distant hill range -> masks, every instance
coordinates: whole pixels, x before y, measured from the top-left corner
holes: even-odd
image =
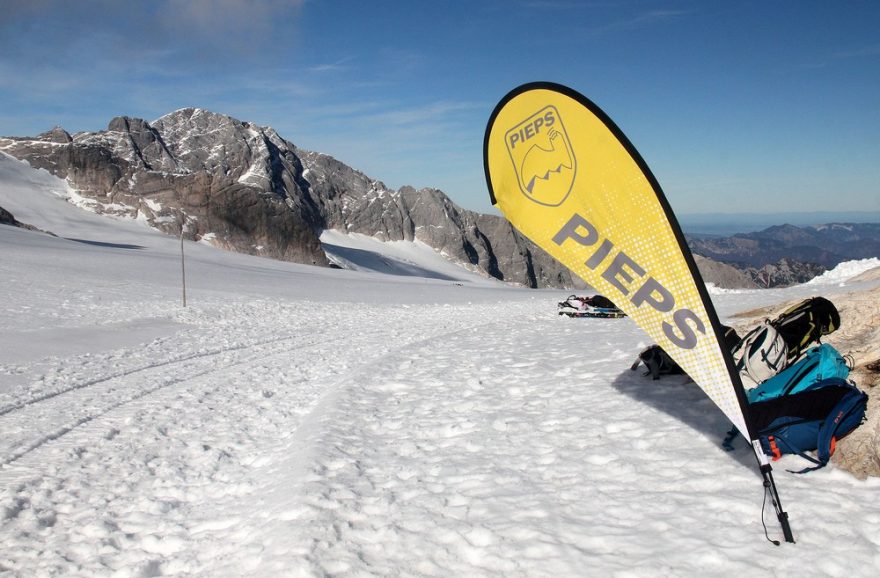
[[[363,234],[383,240],[420,240],[450,260],[475,272],[527,287],[583,288],[584,284],[553,258],[519,234],[502,217],[463,210],[438,189],[403,187],[396,191],[327,155],[300,149],[271,129],[198,108],[185,108],[151,122],[131,117],[112,118],[106,130],[71,134],[59,127],[37,136],[0,138],[0,150],[68,181],[93,211],[142,219],[163,232],[178,235],[185,223],[184,236],[234,251],[321,266],[331,265],[318,238],[326,228]],[[806,280],[841,261],[880,254],[878,225],[836,225],[826,228],[772,227],[765,232],[721,238],[689,238],[693,251],[711,259],[698,261],[705,279],[723,287],[771,286]],[[1,222],[21,225],[7,212],[0,210]]]
[[[695,213],[678,215],[679,222],[686,234],[701,237],[718,237],[763,231],[768,228],[782,224],[794,225],[800,227],[808,227],[831,223],[880,223],[880,204],[876,210],[848,211],[823,211],[748,213]]]
[[[880,257],[880,223],[836,223],[816,226],[777,225],[758,232],[747,233],[724,237],[702,237],[688,236],[688,242],[693,252],[715,261],[727,264],[745,273],[759,286],[777,286],[803,282],[844,261]]]

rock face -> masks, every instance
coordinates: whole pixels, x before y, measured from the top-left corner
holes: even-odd
[[[700,255],[695,254],[694,257],[704,282],[713,284],[718,287],[730,289],[737,289],[756,288],[757,285],[751,276],[744,272],[732,266],[709,259]]]
[[[806,282],[823,273],[827,268],[814,263],[804,263],[784,258],[775,263],[765,265],[759,268],[748,267],[744,272],[753,282],[755,286],[764,288],[789,286]]]
[[[99,211],[146,219],[153,227],[176,235],[185,221],[187,237],[198,239],[210,234],[218,246],[243,252],[299,262],[328,265],[313,227],[314,209],[308,206],[296,182],[284,173],[295,170],[298,160],[273,130],[254,127],[230,118],[197,109],[184,109],[161,118],[152,126],[144,120],[124,117],[113,118],[106,131],[70,135],[58,128],[32,139],[4,139],[0,144],[6,152],[68,180],[82,195],[96,201],[94,207]]]
[[[113,118],[105,131],[69,134],[59,127],[35,137],[0,138],[0,150],[65,179],[82,195],[93,200],[95,210],[144,219],[151,225],[170,234],[179,234],[182,226],[188,239],[209,239],[213,244],[230,250],[314,265],[330,265],[317,237],[324,228],[361,233],[385,240],[419,240],[464,266],[502,280],[531,287],[583,287],[551,257],[513,230],[506,220],[461,209],[439,190],[403,188],[395,191],[327,155],[301,150],[278,135],[275,130],[200,109],[187,107],[150,122],[130,117]]]
[[[18,222],[13,215],[1,207],[0,208],[0,224],[20,227],[22,224]]]
[[[374,180],[327,155],[299,150],[304,170],[305,189],[322,216],[324,228],[368,235],[385,241],[418,240],[432,247],[450,260],[502,280],[530,287],[575,287],[584,285],[573,278],[570,272],[542,250],[516,232],[506,220],[498,216],[481,214],[463,209],[455,204],[440,190],[429,188],[417,190],[407,186],[391,192],[382,182]]]
[[[0,207],[0,225],[5,225],[22,228],[26,229],[31,230],[39,231],[39,229],[28,224],[19,222],[14,216],[13,214],[6,210],[2,207]]]
[[[862,479],[869,476],[880,477],[880,386],[880,311],[880,287],[848,294],[838,301],[841,318],[841,328],[827,337],[826,341],[842,352],[852,356],[854,368],[849,378],[869,395],[865,422],[851,434],[841,440],[833,457],[836,464]],[[875,279],[880,271],[874,270]]]

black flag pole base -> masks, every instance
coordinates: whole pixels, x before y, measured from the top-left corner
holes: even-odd
[[[787,512],[783,510],[772,474],[772,469],[769,463],[765,464],[761,464],[760,469],[763,479],[764,489],[770,493],[771,500],[776,512],[778,520],[782,529],[784,538],[787,543],[795,543],[789,523]]]

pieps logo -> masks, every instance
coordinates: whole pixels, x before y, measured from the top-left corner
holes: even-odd
[[[554,106],[546,106],[509,130],[505,136],[505,142],[516,172],[521,191],[530,199],[539,204],[549,206],[558,206],[568,197],[574,182],[576,171],[576,160],[567,134],[558,111]]]

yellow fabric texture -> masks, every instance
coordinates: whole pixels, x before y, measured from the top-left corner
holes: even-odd
[[[561,262],[626,313],[687,372],[742,433],[747,431],[736,391],[695,280],[661,201],[662,197],[626,145],[582,96],[539,87],[515,93],[496,111],[487,130],[485,148],[486,177],[498,208],[516,229]]]

